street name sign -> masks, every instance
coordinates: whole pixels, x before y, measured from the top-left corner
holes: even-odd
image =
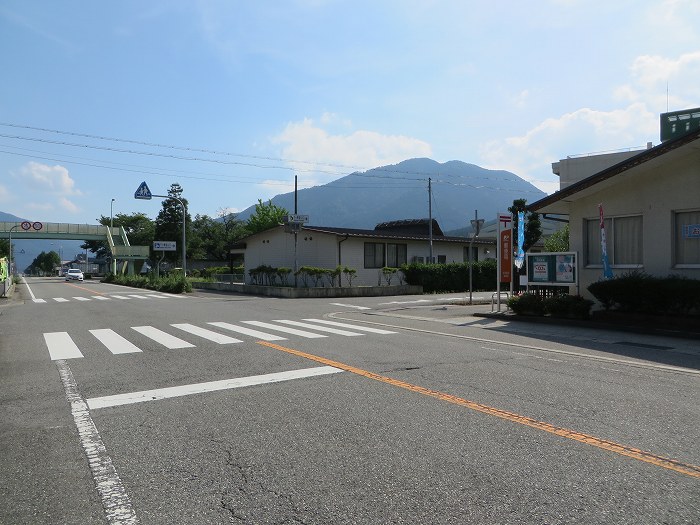
[[[176,251],[176,241],[153,241],[153,251]]]

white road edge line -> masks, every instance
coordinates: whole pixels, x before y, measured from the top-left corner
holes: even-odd
[[[129,525],[138,524],[138,519],[132,505],[129,497],[106,449],[94,422],[91,418],[87,404],[80,394],[76,383],[69,366],[65,360],[58,360],[56,363],[74,421],[78,431],[80,441],[88,460],[89,466],[97,489],[100,495],[107,520],[112,525]]]
[[[41,301],[37,299],[34,294],[26,280],[24,276],[22,276],[21,279],[22,283],[26,286],[31,296],[33,301],[36,302]]]
[[[86,399],[87,406],[92,410],[109,407],[172,398],[195,394],[238,388],[284,381],[318,376],[342,372],[344,370],[329,366],[324,366],[304,369],[231,379],[208,382],[149,390]]]

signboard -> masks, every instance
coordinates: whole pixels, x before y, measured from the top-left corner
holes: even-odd
[[[564,252],[562,253],[548,253],[526,254],[527,259],[528,279],[528,285],[578,285],[577,258],[577,252]]]
[[[176,251],[176,241],[153,241],[153,251]]]
[[[511,282],[512,274],[512,260],[513,256],[512,239],[512,216],[508,213],[498,213],[498,242],[499,282]]]
[[[700,239],[700,224],[689,224],[687,225],[683,225],[683,237],[689,239],[693,238],[696,239]]]
[[[139,186],[134,194],[134,198],[139,199],[148,200],[152,199],[152,194],[145,181],[143,181]]]
[[[288,223],[304,223],[309,222],[309,216],[307,215],[295,214],[289,214],[286,218]]]

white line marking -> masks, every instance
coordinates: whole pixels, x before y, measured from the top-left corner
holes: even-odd
[[[89,466],[97,489],[100,495],[107,520],[110,525],[133,525],[138,524],[138,519],[133,508],[129,497],[116,470],[97,429],[90,415],[87,404],[80,394],[70,368],[64,360],[58,360],[57,366],[64,389],[79,436],[80,442],[87,457]]]
[[[130,295],[128,296],[134,298],[139,299],[147,299],[147,297],[140,295]]]
[[[269,329],[300,336],[308,338],[324,338],[328,336],[323,335],[281,326],[275,325],[268,323],[257,321],[241,321],[244,323]]]
[[[94,299],[99,300],[105,301],[106,300],[110,300],[111,298],[103,296],[94,296]]]
[[[84,297],[74,297],[72,298],[78,301],[90,301],[90,298]]]
[[[359,309],[360,310],[369,310],[372,308],[362,306],[352,305],[340,303],[329,303],[329,304],[342,307]]]
[[[130,297],[118,295],[112,295],[112,297],[123,300],[129,300],[130,298]]]
[[[23,284],[26,285],[29,292],[34,302],[45,302],[45,301],[41,299],[37,299],[34,294],[26,280],[24,276],[22,276],[21,279]]]
[[[310,328],[318,331],[336,334],[346,336],[359,336],[366,335],[356,332],[350,332],[350,331],[333,328],[322,326],[316,326],[312,324],[308,323],[301,322],[289,320],[274,320],[277,322],[294,326],[298,326],[304,328]]]
[[[304,319],[304,321],[310,321],[316,323],[320,323],[331,326],[336,326],[342,328],[348,328],[353,330],[357,330],[380,334],[394,334],[398,332],[360,326],[343,323],[336,322],[320,319]]]
[[[53,299],[57,302],[62,303],[69,302],[69,300],[64,298],[58,297],[54,298]]]
[[[206,324],[208,324],[239,333],[253,337],[263,340],[269,341],[282,340],[286,340],[286,338],[281,336],[270,334],[263,332],[244,327],[234,325],[224,322],[210,322]]]
[[[96,329],[88,331],[93,335],[113,354],[137,353],[143,351],[111,329]]]
[[[52,361],[55,360],[76,358],[80,358],[84,357],[67,332],[55,332],[51,333],[44,333],[44,338]]]
[[[149,294],[149,295],[144,296],[148,298],[163,299],[167,299],[167,297],[166,296],[153,294]]]
[[[191,324],[184,323],[182,324],[172,324],[171,326],[192,334],[201,337],[219,344],[241,343],[242,341],[238,339],[196,326]]]
[[[171,387],[93,398],[87,400],[87,404],[91,410],[108,407],[177,397],[201,393],[210,392],[278,382],[337,373],[344,370],[328,366],[318,367],[246,377]]]
[[[170,349],[190,348],[196,346],[151,326],[140,326],[138,327],[132,327],[132,329]]]

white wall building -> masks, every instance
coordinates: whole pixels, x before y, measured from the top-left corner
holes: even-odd
[[[283,225],[246,237],[233,247],[231,254],[243,254],[246,284],[252,284],[249,271],[262,265],[274,267],[298,268],[305,266],[333,269],[340,265],[358,271],[352,286],[375,286],[384,284],[381,269],[385,267],[400,267],[403,263],[429,262],[430,237],[427,233],[428,219],[423,220],[399,221],[379,225],[373,230],[312,226],[303,226],[297,234],[295,248],[295,235],[286,231]],[[443,235],[436,221],[433,221],[432,249],[434,261],[440,263],[462,263],[469,260],[469,239],[461,237],[447,237]],[[477,238],[473,245],[473,260],[481,260],[495,257],[495,240]]]
[[[599,205],[603,206],[608,256],[614,275],[618,276],[632,270],[638,270],[656,276],[680,275],[700,280],[700,129],[696,127],[684,135],[670,139],[655,147],[619,156],[594,156],[589,166],[585,165],[586,157],[576,159],[575,165],[563,160],[553,165],[554,171],[562,177],[561,190],[530,205],[529,209],[544,214],[568,215],[570,227],[570,250],[579,253],[580,294],[590,297],[587,291],[588,285],[601,279],[603,273],[599,213]]]

